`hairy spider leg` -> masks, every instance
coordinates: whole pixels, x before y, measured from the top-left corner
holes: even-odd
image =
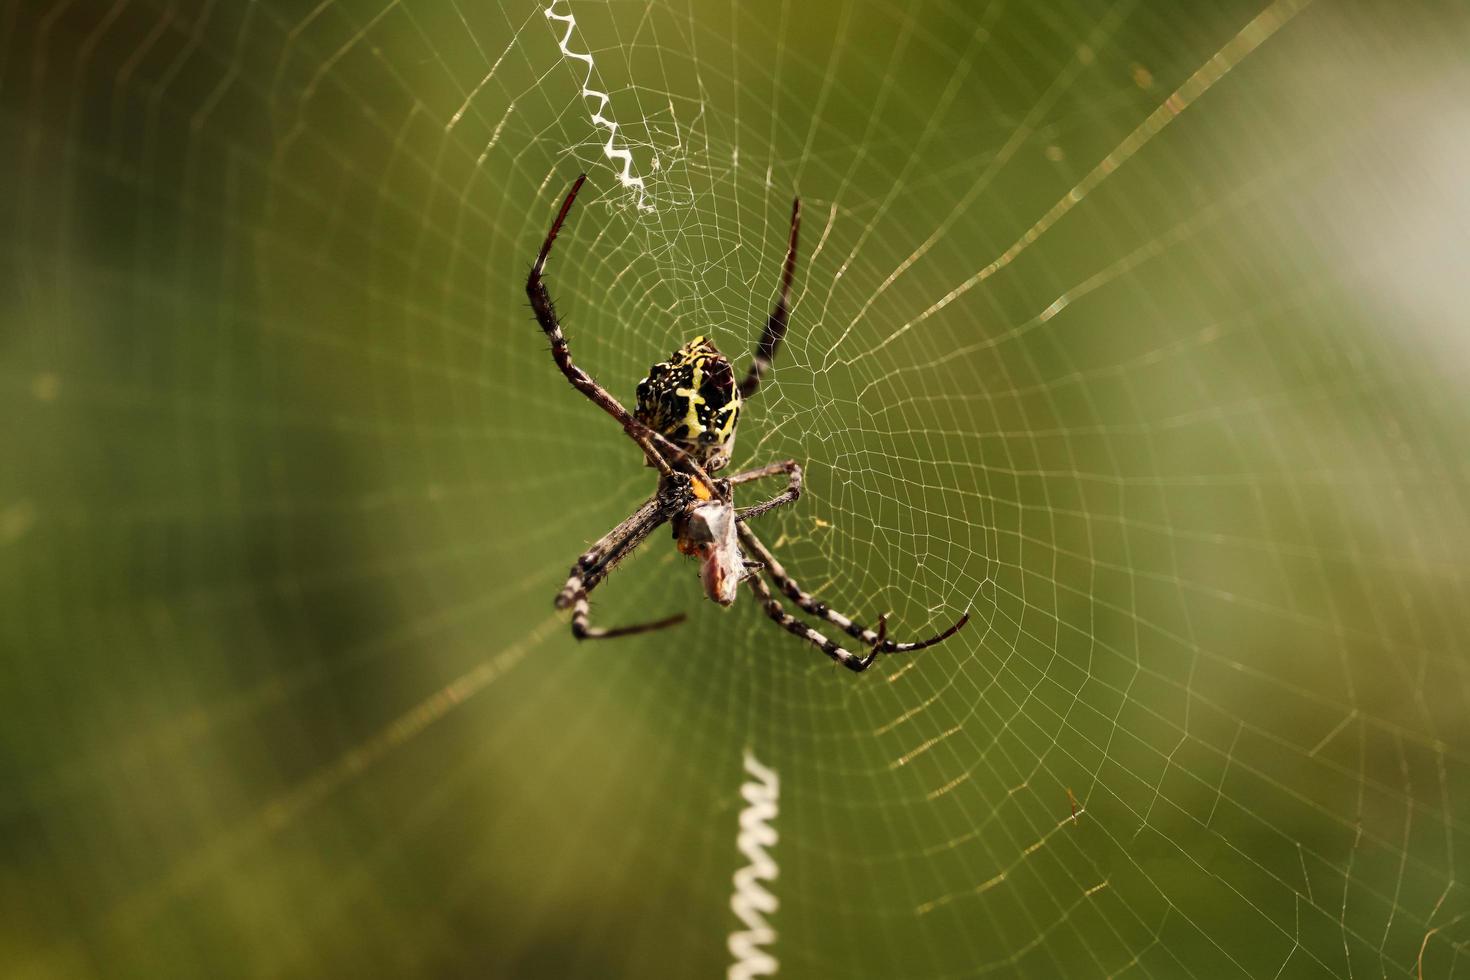
[[[785,460],[739,473],[727,478],[731,487],[782,474],[788,475],[788,486],[783,492],[764,502],[737,512],[742,525],[737,529],[742,543],[753,560],[753,566],[765,570],[783,593],[808,613],[822,617],[854,637],[884,652],[912,652],[938,643],[953,635],[968,622],[969,612],[947,630],[927,640],[911,643],[899,643],[886,638],[886,615],[880,618],[878,631],[871,630],[832,609],[802,589],[769,550],[742,522],[800,498],[803,471],[795,460]]]
[[[685,619],[682,613],[656,621],[616,628],[601,628],[588,625],[589,607],[588,596],[607,576],[619,562],[630,554],[656,529],[666,523],[670,516],[670,502],[661,495],[649,499],[632,514],[580,556],[574,564],[567,580],[555,601],[557,609],[574,608],[570,628],[577,639],[602,639],[648,632],[676,625]]]
[[[757,346],[750,366],[739,387],[742,398],[748,398],[758,389],[765,374],[770,370],[776,353],[786,333],[788,324],[790,292],[795,269],[800,219],[800,198],[794,198],[793,203],[788,248],[785,260],[778,299],[769,317]]]
[[[792,634],[816,646],[838,663],[855,672],[863,672],[874,662],[880,651],[875,645],[865,657],[853,653],[785,611],[781,603],[771,592],[759,575],[751,575],[746,581],[756,596],[767,616]]]
[[[545,239],[527,280],[526,290],[537,320],[551,342],[551,351],[556,364],[574,387],[619,422],[624,430],[640,447],[649,461],[664,477],[673,478],[675,472],[665,453],[688,465],[696,478],[695,493],[703,499],[710,499],[713,484],[706,472],[682,450],[640,422],[620,404],[616,398],[573,362],[548,289],[543,279],[543,270],[552,247],[586,178],[582,173],[571,187]]]
[[[775,496],[759,504],[737,510],[737,519],[742,522],[759,516],[778,507],[794,502],[801,496],[803,473],[801,466],[794,460],[789,459],[739,473],[728,478],[728,483],[733,486],[761,479],[784,474],[788,476],[788,485],[784,490]]]
[[[878,631],[872,630],[833,610],[824,602],[804,591],[788,573],[774,555],[745,524],[737,529],[741,543],[752,558],[763,566],[763,570],[788,598],[809,614],[822,617],[855,638],[870,646],[875,653],[902,653],[918,651],[937,644],[951,637],[966,625],[970,617],[968,611],[946,630],[927,639],[915,642],[898,642],[888,639],[886,633],[886,614],[880,618]]]
[[[586,178],[585,173],[578,176],[568,193],[545,239],[527,279],[526,291],[537,320],[551,342],[551,352],[558,367],[574,387],[619,422],[625,431],[643,450],[647,458],[665,475],[672,476],[672,468],[644,433],[643,428],[612,394],[597,383],[590,375],[574,364],[551,297],[543,279],[543,272],[547,258]]]

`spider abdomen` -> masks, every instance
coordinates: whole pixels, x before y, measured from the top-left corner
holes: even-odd
[[[741,401],[731,364],[708,337],[698,336],[682,346],[665,361],[652,366],[648,375],[637,387],[636,419],[663,435],[693,457],[708,471],[717,471],[728,463],[732,454]]]

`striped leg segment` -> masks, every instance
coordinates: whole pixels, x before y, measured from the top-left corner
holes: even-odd
[[[879,621],[879,628],[875,631],[830,608],[826,603],[805,592],[787,572],[773,554],[743,523],[738,529],[739,538],[746,553],[763,566],[765,571],[788,598],[807,613],[824,618],[854,638],[870,646],[878,653],[902,653],[918,651],[937,644],[951,637],[966,625],[970,617],[968,611],[946,630],[927,639],[915,642],[897,642],[886,638],[886,613]]]
[[[765,374],[770,370],[775,355],[785,335],[788,326],[790,292],[795,269],[800,219],[800,198],[793,200],[789,240],[777,302],[770,315],[754,354],[752,362],[738,389],[742,397],[749,397],[758,389]]]
[[[737,519],[743,522],[759,516],[778,507],[791,503],[798,499],[801,493],[803,475],[801,466],[794,460],[786,460],[740,473],[728,478],[728,482],[733,486],[761,479],[784,474],[788,477],[788,485],[780,494],[760,504],[737,510]]]
[[[759,575],[752,575],[746,580],[768,616],[787,631],[819,648],[836,662],[855,672],[863,672],[873,663],[880,651],[876,646],[865,656],[860,656],[843,648],[834,641],[787,613],[781,603],[770,591]]]
[[[558,609],[573,608],[571,628],[576,639],[604,639],[651,631],[675,625],[685,619],[682,614],[647,623],[615,628],[601,628],[588,625],[589,608],[588,596],[606,577],[619,562],[633,551],[655,530],[668,520],[666,503],[656,496],[646,502],[631,515],[581,555],[573,566],[565,584],[556,597],[555,604]]]
[[[572,605],[575,595],[579,590],[588,592],[597,587],[619,562],[633,551],[655,530],[666,522],[668,517],[664,502],[657,495],[646,501],[627,518],[596,542],[576,560],[570,571],[569,578],[554,602],[558,609],[566,609]]]

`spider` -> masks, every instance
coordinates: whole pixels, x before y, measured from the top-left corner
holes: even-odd
[[[968,622],[968,612],[943,632],[920,642],[895,642],[887,637],[887,613],[879,617],[876,631],[861,625],[804,591],[748,526],[752,519],[799,499],[802,487],[802,467],[789,459],[721,478],[712,477],[730,462],[742,403],[758,390],[786,333],[800,222],[800,199],[793,201],[789,239],[778,298],[754,352],[752,363],[738,384],[731,363],[708,337],[697,336],[652,369],[638,386],[633,414],[587,373],[574,364],[543,275],[546,260],[587,176],[575,180],[552,224],[527,279],[527,292],[537,320],[550,341],[552,358],[571,385],[617,421],[659,474],[656,493],[578,558],[554,602],[558,609],[572,608],[571,631],[577,639],[602,639],[648,632],[682,623],[684,614],[629,626],[602,628],[589,625],[588,595],[655,530],[668,521],[680,553],[699,558],[701,583],[708,598],[724,607],[733,604],[744,581],[773,621],[855,672],[866,670],[880,654],[918,651],[951,637]],[[830,622],[867,647],[865,655],[851,652],[787,612],[762,578],[761,571],[802,611]],[[740,509],[734,505],[734,487],[779,475],[787,479],[786,489],[761,503]]]

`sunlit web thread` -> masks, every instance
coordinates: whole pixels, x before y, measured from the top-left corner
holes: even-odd
[[[1097,187],[1235,67],[1309,5],[1313,0],[1277,0],[1258,14],[1183,83],[1098,164],[1003,253],[880,342],[873,350],[881,349],[1009,265]],[[896,268],[863,307],[864,312],[874,299],[929,250],[942,234],[938,229]],[[1072,297],[1064,293],[1042,313],[1036,322],[1046,322],[1068,305]]]
[[[621,185],[637,193],[636,205],[640,211],[651,212],[656,209],[646,201],[647,194],[645,182],[642,178],[633,174],[633,159],[631,151],[616,145],[618,124],[604,114],[611,102],[611,96],[590,86],[595,69],[594,61],[590,54],[579,53],[571,50],[569,44],[576,26],[575,17],[569,12],[564,15],[555,12],[555,1],[545,8],[544,13],[548,20],[560,21],[566,27],[558,43],[561,52],[566,58],[584,62],[587,67],[587,73],[581,88],[581,95],[585,98],[596,98],[600,103],[590,116],[594,126],[605,128],[609,134],[603,149],[604,155],[612,162],[621,161],[622,168],[617,177]]]
[[[727,946],[735,959],[727,973],[729,980],[776,974],[779,963],[772,955],[761,947],[771,945],[778,936],[765,917],[778,909],[778,899],[760,882],[775,880],[779,868],[766,849],[776,844],[779,835],[769,823],[777,817],[779,785],[775,771],[763,765],[747,750],[744,756],[744,771],[754,778],[742,784],[741,793],[748,805],[740,813],[737,846],[750,862],[734,872],[731,908],[747,929],[731,933]]]

